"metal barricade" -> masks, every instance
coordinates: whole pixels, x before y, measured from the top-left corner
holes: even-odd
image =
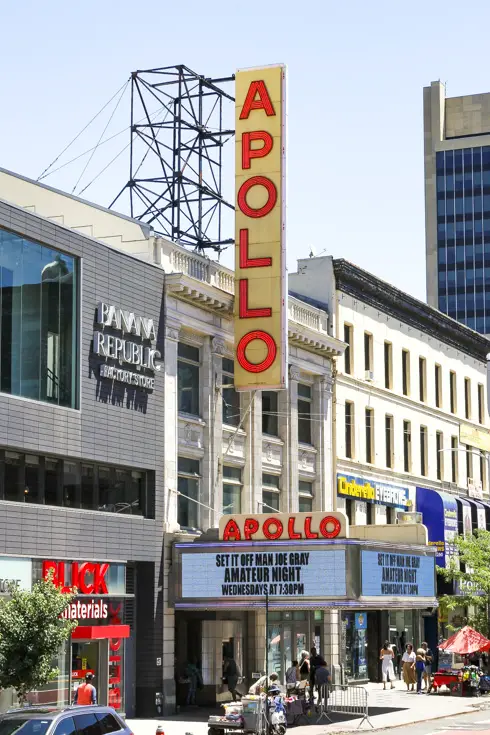
[[[365,688],[360,686],[338,685],[326,685],[318,689],[318,702],[319,716],[316,723],[318,723],[324,718],[331,723],[330,713],[347,714],[363,718],[357,728],[361,728],[365,721],[373,728],[375,728],[369,717],[368,692]]]

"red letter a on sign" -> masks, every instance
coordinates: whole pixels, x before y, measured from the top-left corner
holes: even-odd
[[[240,530],[235,520],[231,519],[227,522],[223,534],[223,541],[240,541],[241,537]]]
[[[240,119],[248,119],[250,112],[257,109],[264,109],[267,116],[275,116],[275,111],[271,100],[264,81],[252,81],[248,90],[246,98],[240,115]],[[258,99],[254,98],[258,95]]]

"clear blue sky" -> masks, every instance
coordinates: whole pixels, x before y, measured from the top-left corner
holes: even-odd
[[[3,3],[0,89],[3,110],[0,118],[1,166],[36,178],[135,70],[183,63],[207,77],[231,74],[235,69],[284,61],[288,66],[288,269],[295,269],[297,257],[306,257],[310,248],[348,259],[421,298],[425,297],[423,174],[422,87],[439,78],[447,83],[448,96],[490,91],[488,51],[490,5],[483,0],[464,3],[414,0],[405,3],[356,0],[349,2],[279,0],[232,2],[221,12],[224,3],[87,0],[77,4],[58,0]],[[126,156],[122,156],[83,196],[106,206],[127,178]],[[81,172],[83,161],[46,179],[46,183],[71,190]],[[76,143],[74,155],[95,145],[108,117]],[[129,101],[126,95],[107,133],[124,128],[129,123]],[[108,161],[110,143],[105,154],[94,158],[80,186],[86,184]],[[118,138],[114,154],[124,146],[125,135]]]

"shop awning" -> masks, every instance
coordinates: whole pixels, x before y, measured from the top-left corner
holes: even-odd
[[[77,626],[72,633],[72,639],[86,639],[90,640],[103,639],[129,638],[130,634],[130,629],[129,625],[106,625],[104,626]]]

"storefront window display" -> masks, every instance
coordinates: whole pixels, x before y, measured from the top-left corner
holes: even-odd
[[[341,649],[342,659],[345,663],[345,673],[348,679],[365,679],[368,677],[367,658],[367,648],[368,644],[367,633],[367,612],[357,611],[359,612],[342,612],[341,625]]]
[[[78,308],[78,262],[75,258],[4,230],[0,230],[0,390],[6,393],[74,408],[78,408],[78,357],[77,340]]]
[[[268,672],[275,672],[279,675],[280,681],[284,682],[287,669],[291,666],[293,660],[300,660],[302,651],[309,650],[314,645],[321,651],[321,611],[315,612],[312,621],[312,613],[308,611],[289,611],[285,612],[269,612],[268,639]]]

